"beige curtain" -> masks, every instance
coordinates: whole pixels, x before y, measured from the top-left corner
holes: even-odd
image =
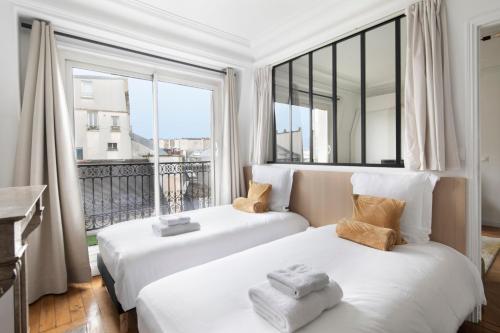
[[[53,28],[44,22],[34,21],[32,27],[26,77],[23,98],[15,165],[15,186],[47,184],[47,190],[44,195],[43,201],[45,208],[42,224],[28,239],[27,259],[28,289],[29,303],[46,294],[66,292],[68,282],[84,282],[90,280],[90,269],[85,237],[85,228],[74,156],[72,126],[68,112],[57,56]]]
[[[406,144],[405,165],[414,170],[436,170],[441,171],[460,167],[454,121],[451,91],[446,10],[443,0],[425,0],[410,5],[407,9],[407,52],[405,102],[405,120]]]
[[[217,138],[216,157],[216,177],[215,181],[216,185],[216,204],[228,204],[241,195],[243,187],[243,183],[242,168],[240,164],[238,120],[238,109],[237,92],[235,70],[227,67],[224,83],[222,115],[216,118],[215,130]]]
[[[251,159],[254,164],[263,164],[272,159],[272,135],[273,117],[272,94],[272,68],[269,66],[257,69],[254,74],[254,114],[253,137],[251,152]]]

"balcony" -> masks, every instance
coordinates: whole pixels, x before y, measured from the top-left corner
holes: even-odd
[[[120,132],[120,130],[121,130],[119,125],[114,125],[110,126],[111,133],[112,132]]]
[[[82,204],[84,211],[86,231],[94,231],[119,222],[152,216],[155,214],[154,193],[154,164],[150,162],[130,162],[115,161],[106,163],[84,162],[79,162],[77,166],[81,192]],[[210,170],[210,162],[206,161],[199,162],[171,162],[159,164],[160,205],[161,214],[168,214],[207,207],[211,205]]]

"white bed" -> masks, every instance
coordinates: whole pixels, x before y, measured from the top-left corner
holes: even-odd
[[[115,283],[114,287],[118,301],[125,312],[135,307],[136,297],[142,288],[152,282],[179,271],[219,258],[280,238],[305,230],[309,225],[306,219],[296,213],[288,212],[270,212],[259,214],[254,214],[242,212],[235,209],[230,205],[220,206],[185,212],[180,215],[191,217],[192,221],[200,223],[202,230],[171,237],[158,237],[153,234],[151,225],[157,218],[149,218],[124,222],[103,229],[97,236],[101,258]]]
[[[391,253],[369,248],[337,237],[335,233],[335,225],[329,225],[271,242],[161,279],[144,288],[136,301],[140,333],[241,332],[278,332],[254,312],[248,297],[248,288],[265,280],[267,272],[295,263],[303,263],[326,272],[340,284],[344,292],[343,302],[300,330],[300,332],[365,332],[398,333],[455,332],[474,308],[484,302],[484,293],[479,274],[470,261],[456,250],[436,242],[398,246]]]

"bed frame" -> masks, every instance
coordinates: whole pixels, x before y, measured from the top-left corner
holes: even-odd
[[[97,266],[99,271],[101,275],[103,285],[105,286],[112,301],[116,308],[119,315],[120,333],[134,333],[138,332],[137,323],[137,316],[135,308],[128,311],[124,311],[121,305],[117,299],[114,285],[115,282],[109,271],[104,263],[99,253],[97,256]]]
[[[290,210],[305,217],[314,228],[329,224],[333,224],[343,217],[352,216],[352,185],[350,180],[353,173],[347,172],[304,170],[295,170],[290,202]],[[453,248],[466,255],[466,179],[459,177],[442,177],[436,184],[433,195],[432,229],[431,240],[444,244]],[[252,177],[252,171],[250,166],[245,166],[244,171],[245,183],[248,187],[248,182]]]

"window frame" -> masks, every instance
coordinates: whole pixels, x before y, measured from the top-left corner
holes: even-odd
[[[84,160],[83,147],[75,147],[75,157],[76,161],[82,161]],[[81,158],[79,158],[79,156],[81,153]]]
[[[90,110],[88,111],[87,112],[87,131],[98,131],[99,129],[98,111],[96,110]]]
[[[402,100],[401,87],[402,78],[401,63],[401,19],[405,18],[406,14],[401,14],[352,34],[279,63],[272,66],[272,89],[273,119],[272,128],[273,134],[272,138],[273,152],[272,160],[267,163],[281,164],[316,165],[341,166],[374,167],[404,168],[401,145],[402,140],[401,107]],[[288,81],[289,95],[288,104],[290,108],[292,107],[293,79],[293,62],[298,59],[307,55],[309,59],[308,68],[309,78],[309,104],[310,114],[312,114],[314,109],[313,74],[313,54],[317,51],[329,47],[332,49],[332,95],[333,133],[333,155],[332,162],[313,162],[314,155],[313,138],[311,134],[310,139],[310,161],[306,162],[288,161],[277,161],[276,104],[276,83],[275,74],[276,68],[288,64],[288,70],[289,76]],[[394,23],[395,37],[395,116],[396,127],[395,158],[394,163],[366,163],[366,41],[365,37],[366,33],[370,31],[390,23]],[[337,94],[337,44],[359,35],[360,42],[361,100],[360,120],[361,132],[361,163],[338,163],[337,107],[338,99],[336,98]],[[312,133],[313,122],[311,117],[309,132]]]
[[[107,151],[109,152],[118,151],[118,147],[117,142],[107,142]]]
[[[92,80],[81,80],[80,83],[80,98],[85,99],[94,99],[94,93],[93,84]],[[84,88],[89,88],[90,86],[90,89],[86,89]]]
[[[172,64],[159,60],[149,59],[132,54],[125,53],[114,50],[104,50],[90,46],[82,50],[79,44],[74,45],[58,45],[59,57],[66,90],[66,97],[69,115],[71,122],[72,137],[75,137],[74,83],[72,71],[74,67],[87,70],[103,72],[114,75],[124,76],[151,81],[154,87],[155,81],[160,81],[189,86],[212,91],[211,134],[211,146],[212,152],[210,162],[212,166],[218,164],[218,147],[222,142],[222,131],[218,128],[216,118],[220,118],[223,110],[223,90],[224,78],[221,74],[208,72],[179,65]],[[213,190],[211,194],[211,206],[217,202],[217,175],[214,167],[211,167],[210,185]],[[157,116],[153,115],[153,133],[157,136]],[[155,165],[159,158],[155,157]],[[159,195],[155,191],[155,199]],[[160,208],[155,205],[155,210]]]

